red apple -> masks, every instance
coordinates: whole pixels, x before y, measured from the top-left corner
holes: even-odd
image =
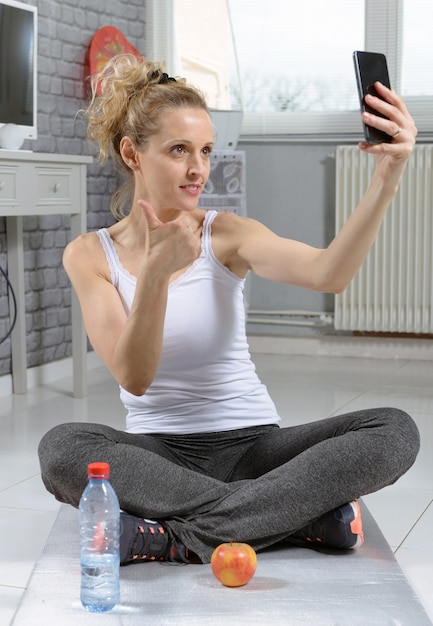
[[[211,557],[211,567],[214,575],[222,584],[228,587],[236,587],[244,585],[252,578],[256,570],[257,558],[255,551],[251,546],[245,543],[234,542],[220,544],[214,551]]]

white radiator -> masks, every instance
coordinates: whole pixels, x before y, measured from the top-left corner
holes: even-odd
[[[376,241],[363,265],[344,293],[336,296],[335,305],[335,328],[345,330],[429,334],[433,332],[432,308],[433,304],[433,145],[417,145],[411,155],[400,187],[389,209]],[[336,156],[336,227],[337,233],[363,195],[374,168],[374,158],[363,153],[355,146],[338,146]]]

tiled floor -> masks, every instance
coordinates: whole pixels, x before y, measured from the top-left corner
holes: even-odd
[[[433,362],[280,356],[259,354],[255,358],[257,368],[276,403],[285,425],[307,421],[361,407],[388,405],[398,406],[410,412],[420,428],[422,441],[421,452],[413,468],[396,484],[364,499],[433,621],[433,596],[431,592],[433,576],[433,433]],[[83,400],[74,398],[70,394],[71,380],[62,380],[45,387],[33,389],[25,396],[7,396],[0,398],[0,625],[6,626],[10,624],[34,565],[45,543],[57,513],[58,505],[41,484],[37,457],[37,445],[42,435],[55,424],[66,421],[102,421],[120,428],[124,426],[123,411],[118,399],[118,389],[102,367],[89,372],[89,397]]]

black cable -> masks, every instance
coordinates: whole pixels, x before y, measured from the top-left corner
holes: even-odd
[[[14,315],[12,321],[11,326],[9,330],[4,337],[0,339],[0,344],[2,344],[11,334],[13,330],[16,323],[17,317],[17,305],[15,293],[12,285],[7,275],[0,265],[0,271],[4,278],[7,284],[8,290],[12,296],[14,311]]]

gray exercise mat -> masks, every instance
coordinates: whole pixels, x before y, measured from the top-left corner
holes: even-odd
[[[409,584],[367,508],[361,502],[366,542],[359,550],[340,553],[321,552],[285,545],[259,553],[256,574],[249,584],[240,588],[225,588],[214,578],[209,565],[172,565],[160,563],[146,563],[121,568],[121,604],[108,614],[91,614],[82,609],[79,598],[78,520],[76,510],[68,506],[62,506],[45,548],[35,568],[12,626],[74,626],[100,624],[107,626],[134,626],[230,624],[308,626],[385,626],[426,626],[432,623]]]

